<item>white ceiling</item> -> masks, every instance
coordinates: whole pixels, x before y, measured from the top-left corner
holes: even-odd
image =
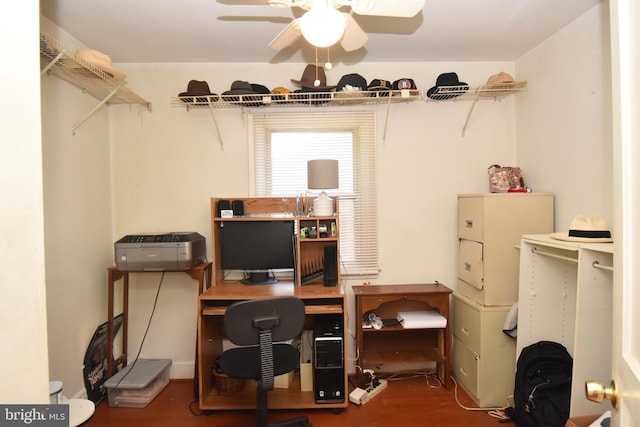
[[[207,62],[314,63],[315,51],[301,38],[291,46],[279,52],[267,46],[268,42],[285,27],[290,20],[301,15],[305,11],[299,8],[278,8],[266,5],[264,0],[40,0],[42,14],[86,45],[108,54],[115,63],[140,62],[168,63],[191,62]],[[513,61],[597,4],[601,0],[427,0],[424,9],[414,18],[395,18],[354,15],[355,19],[368,34],[369,39],[364,48],[347,53],[340,47],[332,47],[329,52],[331,61],[335,63],[438,61]],[[323,62],[327,52],[319,52]]]

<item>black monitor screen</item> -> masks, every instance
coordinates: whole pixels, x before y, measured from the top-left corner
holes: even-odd
[[[221,224],[221,267],[225,270],[241,270],[247,272],[266,272],[273,270],[294,268],[294,260],[293,237],[295,232],[294,227],[294,222],[285,220],[279,221],[226,221]]]

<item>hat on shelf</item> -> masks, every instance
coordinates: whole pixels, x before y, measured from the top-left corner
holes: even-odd
[[[512,76],[505,72],[499,72],[499,73],[492,75],[488,78],[487,83],[481,86],[478,93],[479,96],[488,97],[504,96],[518,91],[526,86],[527,82],[525,81],[515,81]]]
[[[211,100],[216,101],[218,100],[218,95],[210,91],[207,81],[189,80],[187,87],[187,91],[179,93],[179,96],[182,101],[189,102],[209,102],[207,97],[211,97]],[[197,97],[195,100],[191,97]]]
[[[402,91],[409,90],[409,94],[414,96],[419,94],[417,87],[413,79],[409,78],[400,78],[402,79],[395,80],[392,84],[392,90],[397,91]],[[399,94],[394,93],[395,96]]]
[[[280,86],[276,87],[271,90],[271,99],[276,102],[279,102],[286,101],[288,96],[291,92],[291,90],[287,88]]]
[[[337,84],[335,98],[341,102],[353,102],[357,100],[357,98],[367,97],[370,95],[367,90],[367,82],[365,78],[359,74],[355,73],[351,73],[342,76]]]
[[[456,72],[449,72],[447,73],[442,73],[437,77],[435,86],[428,89],[426,95],[430,98],[436,100],[442,100],[451,99],[459,96],[468,91],[469,87],[467,83],[460,81]]]
[[[262,98],[262,95],[269,95],[271,92],[266,86],[258,84],[252,84],[246,81],[235,80],[231,85],[230,90],[223,92],[222,95],[227,97],[228,101],[236,102],[240,100],[240,97],[235,95],[257,95],[255,96],[243,96],[241,101],[252,101],[250,102],[243,102],[242,105],[253,106],[259,106],[264,105]]]
[[[576,215],[571,221],[568,232],[561,232],[551,233],[551,237],[558,240],[578,242],[601,243],[608,243],[613,242],[609,228],[605,218],[601,215],[594,215],[587,217],[583,215]]]
[[[367,83],[365,78],[359,74],[355,73],[343,75],[340,79],[336,87],[336,91],[360,91],[367,90]]]
[[[76,50],[76,55],[81,59],[86,62],[104,72],[117,81],[122,81],[126,78],[126,74],[122,71],[114,67],[113,67],[111,58],[107,55],[97,50],[85,48]]]
[[[231,83],[230,89],[222,93],[222,95],[236,95],[251,94],[255,94],[256,92],[252,86],[249,82],[237,80]]]
[[[327,85],[327,81],[325,71],[323,67],[321,67],[309,64],[305,68],[302,76],[300,80],[291,79],[291,82],[300,87],[305,91],[329,91],[335,88],[335,85]]]
[[[390,91],[392,90],[392,85],[390,81],[382,79],[373,79],[367,87],[368,91],[375,92],[381,92],[376,95],[380,97],[388,96]]]

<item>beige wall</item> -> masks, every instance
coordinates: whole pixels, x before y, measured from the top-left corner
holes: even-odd
[[[207,236],[210,254],[209,198],[213,196],[241,197],[250,195],[247,113],[239,109],[216,110],[215,114],[224,145],[220,146],[211,116],[207,110],[189,111],[171,106],[170,98],[185,89],[189,79],[207,80],[213,92],[222,93],[236,79],[293,88],[288,79],[299,79],[305,64],[117,64],[128,73],[129,87],[153,103],[152,113],[138,107],[114,106],[100,112],[71,136],[70,127],[95,101],[65,83],[43,79],[43,124],[47,145],[44,162],[46,188],[47,253],[55,251],[55,262],[47,262],[47,288],[49,303],[51,377],[65,381],[65,395],[82,394],[81,361],[94,328],[106,319],[106,268],[112,264],[113,241],[125,234],[141,232],[192,230]],[[594,162],[598,167],[587,170],[572,157],[558,155],[561,146],[540,143],[532,135],[543,127],[548,138],[558,139],[574,132],[588,137],[566,141],[567,149],[593,149],[608,156],[600,136],[607,131],[607,100],[603,100],[599,111],[584,102],[573,102],[585,90],[583,85],[562,85],[564,106],[558,105],[554,115],[546,110],[561,101],[544,104],[547,94],[538,84],[551,74],[576,76],[575,64],[608,56],[606,36],[582,37],[582,26],[594,28],[601,20],[598,7],[515,63],[423,63],[342,65],[328,72],[329,83],[336,83],[342,74],[357,72],[369,79],[412,77],[421,89],[429,89],[440,72],[456,71],[461,79],[473,85],[484,83],[489,75],[503,70],[529,81],[529,92],[497,101],[484,101],[476,105],[464,138],[461,133],[471,102],[415,103],[390,106],[385,139],[386,106],[375,107],[378,119],[378,211],[381,273],[375,283],[414,283],[439,281],[455,288],[456,216],[456,194],[486,192],[488,164],[522,165],[525,176],[536,191],[551,191],[564,195],[558,201],[562,207],[572,188],[569,182],[548,178],[549,164],[589,183],[610,181],[611,167],[601,156]],[[141,356],[173,358],[172,377],[187,377],[193,374],[196,316],[196,286],[185,274],[167,274],[164,279],[157,308]],[[131,298],[130,355],[136,355],[149,317],[161,274],[133,275]],[[583,193],[578,202],[606,213],[611,202],[605,192]],[[606,86],[602,65],[596,70],[580,70],[580,80],[599,87]],[[573,60],[556,52],[556,45],[583,53]],[[577,118],[557,125],[555,117],[569,108]],[[52,230],[79,230],[78,236],[67,242],[64,233]],[[521,102],[533,117],[527,121],[520,112]],[[81,304],[71,302],[74,295],[81,295]],[[536,61],[551,61],[543,69]],[[361,280],[351,280],[347,285],[360,284]],[[324,107],[312,107],[320,115]],[[516,135],[528,144],[516,143]],[[601,52],[594,58],[587,53]],[[70,273],[80,267],[81,274]]]
[[[556,194],[556,228],[566,231],[573,216],[580,214],[588,215],[603,214],[610,224],[613,220],[613,200],[611,96],[609,29],[608,9],[604,1],[519,59],[515,64],[519,77],[529,80],[529,91],[518,98],[517,111],[517,156],[519,164],[527,171],[532,172],[530,180],[535,189],[542,188],[553,190]]]

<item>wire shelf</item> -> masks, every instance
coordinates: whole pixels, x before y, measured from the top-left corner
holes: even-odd
[[[439,87],[437,92],[427,95],[427,91],[413,89],[382,91],[317,92],[256,94],[226,95],[179,96],[172,98],[172,106],[190,109],[195,108],[212,108],[216,109],[225,108],[277,106],[286,105],[293,106],[298,105],[333,106],[356,104],[374,104],[378,105],[402,103],[418,101],[428,102],[457,101],[468,101],[492,99],[499,99],[511,94],[515,94],[524,90],[527,82],[515,82],[502,84],[487,84],[468,89],[457,86],[445,86]]]
[[[64,80],[108,105],[113,104],[139,104],[151,111],[151,103],[124,86],[123,82],[116,81],[108,74],[81,58],[68,48],[44,32],[40,33],[40,67],[42,73],[52,74]]]

